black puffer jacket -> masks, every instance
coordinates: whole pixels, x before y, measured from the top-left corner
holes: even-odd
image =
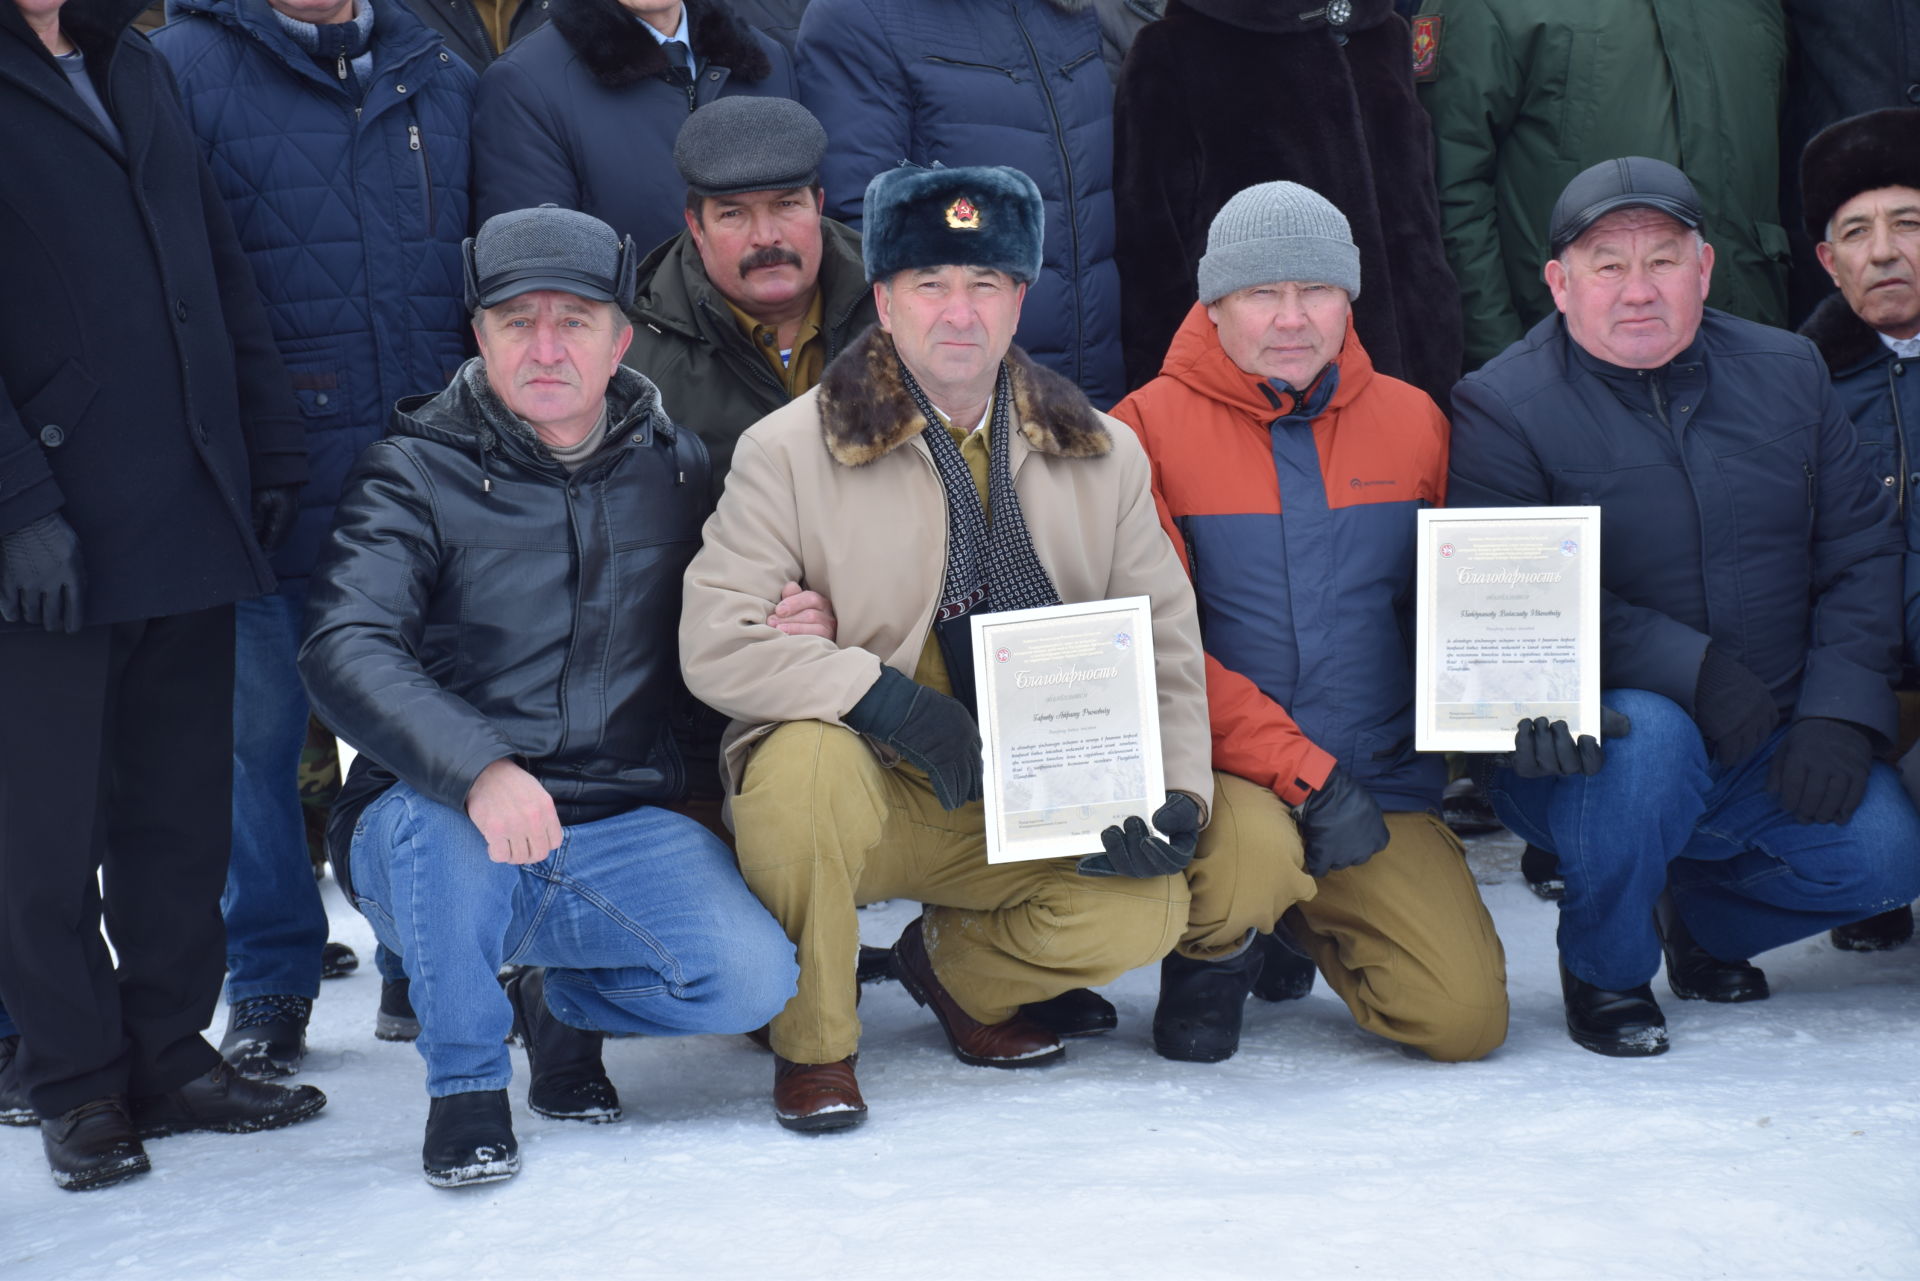
[[[567,825],[682,798],[687,779],[669,724],[680,690],[676,638],[682,575],[696,549],[707,505],[708,455],[696,436],[673,428],[651,383],[629,369],[619,369],[607,395],[612,422],[602,450],[569,475],[487,389],[483,362],[474,358],[443,393],[400,402],[389,438],[369,448],[350,479],[309,587],[308,625],[298,664],[317,715],[361,753],[333,810],[328,843],[337,869],[345,870],[352,829],[360,811],[399,777],[438,803],[459,809],[479,772],[495,760],[515,756],[545,785]]]

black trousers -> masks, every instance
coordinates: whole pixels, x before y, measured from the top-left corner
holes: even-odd
[[[84,628],[80,633],[0,632],[0,998],[22,1034],[18,1068],[34,1109],[51,1118],[102,1095],[163,1093],[213,1069],[219,1056],[200,1034],[210,1023],[224,975],[224,933],[220,909],[230,846],[234,619],[231,605],[184,615]],[[118,966],[101,933],[102,915]]]

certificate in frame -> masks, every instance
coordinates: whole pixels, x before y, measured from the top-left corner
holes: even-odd
[[[1600,507],[1426,509],[1418,512],[1415,745],[1421,751],[1501,752],[1511,750],[1519,720],[1540,716],[1566,721],[1573,735],[1600,737]]]
[[[985,831],[989,864],[1101,853],[1100,831],[1130,816],[1150,817],[1165,801],[1150,600],[1143,596],[975,615],[970,619],[984,768]]]

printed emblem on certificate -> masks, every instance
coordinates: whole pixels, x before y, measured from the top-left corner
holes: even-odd
[[[1599,658],[1600,510],[1597,506],[1421,510],[1418,514],[1418,554],[1415,747],[1423,751],[1498,752],[1512,750],[1517,722],[1534,716],[1566,721],[1573,735],[1600,737]]]
[[[1101,852],[1100,831],[1131,816],[1150,817],[1165,801],[1150,606],[1146,596],[976,615],[970,619],[984,761],[984,800],[988,862],[1000,863]]]

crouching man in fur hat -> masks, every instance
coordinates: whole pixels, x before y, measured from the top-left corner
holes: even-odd
[[[861,1030],[855,1010],[856,905],[899,896],[929,905],[894,944],[896,969],[914,999],[931,1008],[963,1063],[1011,1069],[1060,1059],[1058,1034],[1021,1010],[1159,960],[1182,934],[1190,896],[1183,876],[1211,803],[1210,745],[1194,594],[1155,513],[1146,458],[1132,432],[1093,410],[1078,389],[1010,346],[1027,289],[1041,265],[1042,200],[1032,180],[1012,168],[897,168],[875,177],[865,195],[863,258],[879,321],[828,366],[819,385],[741,436],[725,491],[687,576],[680,636],[683,667],[693,695],[733,718],[723,749],[741,872],[799,948],[800,990],[771,1024],[776,1119],[790,1130],[821,1131],[857,1125],[867,1112],[852,1069]],[[1134,818],[1104,833],[1106,852],[1083,859],[987,864],[968,614],[1136,595],[1151,597],[1167,798],[1150,818],[1164,840]],[[831,598],[838,640],[780,633],[766,622],[790,579]]]

